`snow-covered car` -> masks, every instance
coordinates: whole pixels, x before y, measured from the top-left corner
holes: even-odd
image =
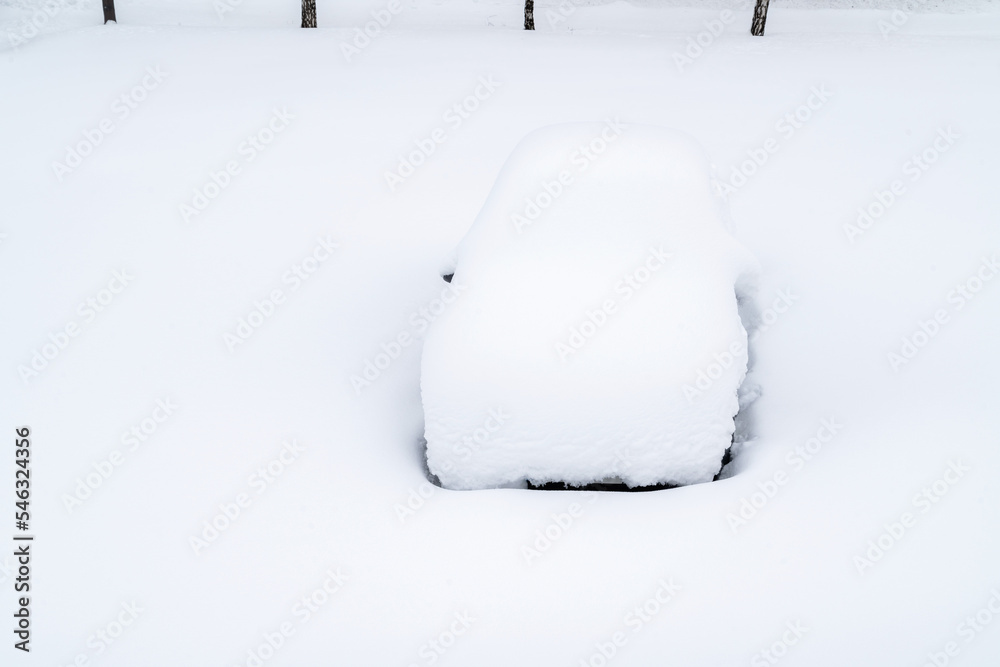
[[[451,281],[456,298],[429,328],[423,349],[421,385],[428,469],[445,488],[468,489],[557,482],[572,486],[616,482],[632,487],[693,484],[714,479],[733,441],[740,389],[748,369],[747,320],[757,268],[755,260],[727,231],[728,212],[710,175],[710,163],[697,141],[674,130],[609,121],[548,126],[526,136],[509,157],[482,209],[444,273]]]

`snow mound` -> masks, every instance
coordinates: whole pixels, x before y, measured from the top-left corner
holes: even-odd
[[[483,208],[454,256],[451,299],[427,333],[423,351],[421,384],[429,469],[447,489],[481,489],[528,482],[563,482],[574,485],[613,480],[635,486],[712,481],[733,438],[738,391],[747,371],[747,333],[738,314],[737,295],[745,301],[757,271],[755,259],[725,231],[726,211],[715,190],[705,152],[686,134],[650,126],[626,125],[616,121],[549,126],[522,139],[503,168]]]

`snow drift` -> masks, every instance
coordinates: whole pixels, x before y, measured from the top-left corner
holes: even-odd
[[[575,485],[618,479],[630,486],[703,483],[717,474],[733,436],[738,390],[747,370],[747,333],[738,313],[737,294],[750,290],[757,263],[725,230],[725,208],[715,193],[706,156],[694,140],[676,131],[610,121],[550,126],[529,134],[511,154],[484,206],[455,254],[452,301],[428,331],[423,352],[421,381],[429,469],[447,488],[470,489],[555,481]]]

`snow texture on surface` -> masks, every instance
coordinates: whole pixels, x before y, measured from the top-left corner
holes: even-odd
[[[755,260],[725,231],[723,209],[711,182],[708,159],[695,141],[677,131],[611,121],[550,126],[529,134],[509,157],[485,205],[459,249],[449,300],[427,335],[423,354],[422,385],[429,469],[450,489],[488,488],[522,481],[584,484],[618,476],[629,486],[710,482],[733,438],[738,388],[747,370],[747,333],[738,316],[735,285],[750,286]]]
[[[33,430],[32,526],[37,542],[30,655],[1,648],[0,665],[124,667],[559,667],[605,661],[597,646],[625,636],[607,667],[753,665],[787,648],[777,667],[919,667],[954,642],[961,651],[948,667],[998,667],[1000,615],[969,630],[1000,590],[1000,450],[998,443],[1000,296],[1000,264],[1000,18],[995,14],[918,14],[884,37],[885,11],[786,10],[773,1],[764,38],[749,36],[751,10],[743,10],[691,67],[673,64],[720,11],[583,6],[553,29],[536,3],[537,34],[521,30],[523,3],[412,3],[350,63],[339,50],[385,1],[319,1],[319,30],[298,30],[299,3],[245,0],[220,19],[210,1],[119,2],[119,25],[100,26],[100,10],[58,13],[39,35],[13,49],[0,28],[0,341],[7,356],[0,380],[0,417],[6,437],[25,424]],[[730,478],[653,493],[453,491],[428,485],[423,469],[419,340],[404,348],[368,387],[351,384],[391,341],[423,331],[423,314],[447,286],[434,272],[467,233],[516,143],[545,124],[614,118],[681,129],[703,144],[728,183],[771,138],[779,149],[728,198],[738,238],[762,264],[753,372],[766,391],[753,406],[755,439],[738,455]],[[447,140],[394,192],[383,176],[436,127],[447,127]],[[242,167],[227,188],[188,223],[179,212],[232,159]],[[115,129],[62,181],[52,169],[107,117]],[[251,163],[238,150],[242,142],[268,125],[275,106],[295,118]],[[441,115],[472,93],[483,75],[502,84],[459,128]],[[0,564],[0,612],[13,614],[17,567],[7,522]],[[252,336],[230,351],[225,340],[278,288],[286,297]],[[145,78],[148,66],[168,75],[124,120],[111,107]],[[18,375],[72,323],[81,331],[30,380]],[[312,258],[320,237],[341,247],[301,284],[283,276]],[[178,406],[137,448],[120,441],[151,421],[160,399]],[[104,296],[114,272],[135,277],[92,321],[86,300]],[[807,108],[811,87],[825,86],[832,96],[797,128],[784,119]],[[876,211],[897,179],[906,191],[858,234],[859,209]],[[97,638],[117,629],[123,602],[145,610],[110,646]],[[14,449],[10,440],[0,467],[5,502],[13,503]],[[959,135],[932,165],[922,161],[941,133]],[[276,477],[265,469],[289,461],[284,440],[306,449]],[[265,639],[286,624],[293,632],[275,653]],[[445,634],[464,612],[476,620],[461,637]],[[795,622],[809,630],[793,647],[779,642]],[[338,569],[349,578],[334,595],[321,588]],[[97,474],[115,451],[125,459],[106,479]],[[225,514],[243,494],[252,500],[232,522]],[[665,605],[660,579],[682,587]],[[25,36],[20,10],[0,10]],[[301,601],[314,594],[327,600],[313,613]]]

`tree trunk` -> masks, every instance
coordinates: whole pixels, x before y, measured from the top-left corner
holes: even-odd
[[[756,0],[751,30],[751,34],[755,36],[762,36],[764,33],[769,0]]]
[[[524,21],[524,30],[535,30],[533,13],[534,7],[534,0],[525,0]]]
[[[103,0],[104,23],[111,21],[117,22],[114,4],[114,0]]]
[[[317,26],[316,7],[315,0],[302,0],[302,28],[316,28]]]

